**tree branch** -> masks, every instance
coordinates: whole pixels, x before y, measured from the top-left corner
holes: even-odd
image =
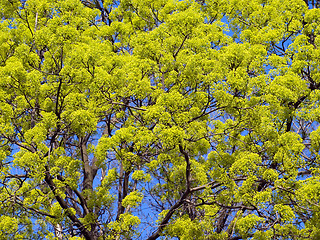
[[[48,185],[53,193],[57,201],[62,208],[62,209],[66,210],[66,214],[69,218],[78,228],[85,238],[87,240],[94,240],[90,233],[75,215],[70,211],[69,212],[69,208],[67,204],[62,197],[60,197],[58,193],[56,191],[56,187],[49,172],[51,171],[49,169],[46,165],[45,170],[46,168],[45,176],[45,180]]]
[[[185,191],[177,202],[170,208],[168,212],[165,216],[163,220],[161,222],[158,228],[147,240],[154,240],[158,238],[165,227],[168,223],[170,219],[176,210],[184,203],[190,192],[190,171],[191,173],[190,166],[190,161],[189,157],[187,153],[183,148],[181,144],[180,143],[179,148],[180,152],[183,154],[186,162],[186,189]]]

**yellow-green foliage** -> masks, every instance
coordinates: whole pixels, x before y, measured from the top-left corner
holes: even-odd
[[[198,239],[320,239],[320,189],[319,185],[320,165],[320,8],[319,1],[287,0],[62,0],[0,0],[0,239],[155,239],[159,238]]]

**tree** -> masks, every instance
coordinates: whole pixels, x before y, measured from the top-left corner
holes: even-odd
[[[318,1],[289,0],[240,0],[236,1],[220,0],[157,0],[153,1],[143,0],[1,0],[0,47],[0,157],[0,239],[117,239],[262,239],[320,239],[320,175],[319,156],[320,144],[319,111],[320,91],[320,11]]]

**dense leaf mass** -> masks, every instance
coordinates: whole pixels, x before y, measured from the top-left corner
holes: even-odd
[[[320,16],[319,1],[287,0],[40,0],[0,0],[0,239],[7,239],[105,240],[136,239],[200,239],[226,240],[249,239],[263,240],[274,239],[320,239],[320,229]]]

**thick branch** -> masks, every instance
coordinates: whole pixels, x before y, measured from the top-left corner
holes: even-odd
[[[180,143],[179,148],[180,152],[182,153],[185,159],[186,163],[186,190],[190,192],[190,188],[191,186],[190,181],[191,175],[190,177],[191,172],[190,161],[188,154],[183,148],[181,144]]]
[[[89,160],[89,159],[87,151],[87,140],[89,136],[88,136],[84,138],[81,138],[80,145],[81,159],[82,157],[84,176],[83,185],[83,189],[93,190],[93,181],[95,176],[97,172],[97,168],[93,162],[91,166]]]
[[[94,239],[91,235],[90,233],[79,220],[71,211],[68,211],[69,208],[67,204],[64,200],[64,199],[60,197],[58,193],[56,191],[56,187],[49,172],[49,168],[47,167],[46,166],[45,179],[46,183],[47,183],[54,195],[57,201],[62,208],[62,209],[66,210],[66,214],[69,218],[78,228],[86,240],[92,240]]]
[[[129,181],[130,172],[129,171],[125,171],[124,173],[123,166],[121,163],[120,175],[119,179],[118,192],[118,207],[116,219],[117,220],[119,219],[120,215],[124,213],[125,209],[122,205],[122,200],[126,197],[128,193]]]
[[[146,240],[153,240],[157,239],[160,235],[160,234],[169,221],[172,216],[177,209],[182,205],[189,194],[190,193],[189,189],[187,189],[180,198],[179,201],[174,204],[170,209],[164,218],[161,222],[156,232],[155,232]]]
[[[186,163],[186,189],[185,191],[180,198],[170,209],[161,222],[158,228],[147,240],[154,240],[158,238],[165,227],[168,223],[170,219],[176,210],[184,203],[190,192],[190,171],[191,173],[190,164],[190,160],[188,154],[183,148],[181,144],[180,143],[179,148],[180,152],[182,153],[185,159]]]

